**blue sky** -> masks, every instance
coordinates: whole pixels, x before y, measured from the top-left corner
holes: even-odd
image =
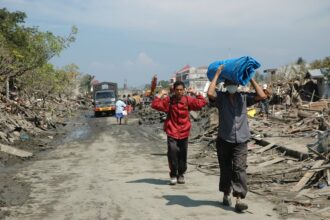
[[[43,31],[50,31],[57,35],[63,36],[68,34],[72,25],[76,25],[79,31],[76,42],[63,52],[60,57],[56,57],[51,61],[58,67],[73,63],[78,65],[81,72],[95,75],[99,81],[117,81],[121,87],[126,79],[129,86],[140,86],[150,82],[152,76],[156,73],[159,79],[169,79],[174,72],[187,64],[195,67],[208,65],[213,61],[247,55],[252,56],[262,64],[260,70],[277,67],[294,62],[301,56],[308,62],[330,56],[330,1],[322,0],[233,0],[229,1],[217,0],[0,0],[0,8],[6,7],[10,11],[25,11],[28,17],[25,23],[29,26],[37,26]]]

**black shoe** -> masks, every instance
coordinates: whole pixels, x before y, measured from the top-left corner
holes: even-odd
[[[224,195],[222,204],[225,206],[231,206],[232,204],[231,197],[229,196],[225,196]]]
[[[178,184],[185,184],[185,180],[183,175],[179,175],[181,176],[178,176],[177,181]]]
[[[235,208],[235,209],[237,212],[241,212],[248,209],[248,205],[242,202],[238,202],[240,203],[236,203]]]

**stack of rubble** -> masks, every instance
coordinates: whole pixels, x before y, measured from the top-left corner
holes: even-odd
[[[26,141],[36,136],[42,132],[52,128],[55,128],[59,125],[65,125],[65,118],[69,116],[79,108],[87,103],[85,98],[79,97],[76,99],[72,99],[53,97],[48,97],[46,101],[39,100],[31,98],[20,99],[14,100],[16,101],[6,99],[3,95],[0,94],[0,152],[4,152],[9,154],[13,154],[17,156],[24,155],[31,155],[29,154],[18,154],[18,149],[17,149],[9,145],[14,145],[18,142]]]
[[[276,106],[273,110],[272,115],[267,121],[258,115],[249,120],[253,140],[249,141],[248,170],[250,191],[269,198],[277,204],[276,208],[283,217],[312,215],[322,217],[328,217],[330,193],[330,130],[328,102],[322,101],[303,105],[298,108],[287,110],[282,106]],[[200,132],[193,133],[189,143],[201,146],[200,152],[190,158],[189,163],[195,165],[198,170],[207,174],[220,175],[215,146],[218,130],[218,112],[216,108],[206,107],[200,112],[191,112],[191,117],[196,124],[192,128],[199,127]],[[140,114],[143,123],[152,124],[157,124],[166,118],[164,114],[146,107]]]
[[[157,111],[157,110],[152,109],[149,105],[147,105],[145,106],[137,112],[138,115],[140,119],[139,122],[139,124],[143,124],[147,125],[158,124],[162,122],[166,119],[167,115],[166,113]]]

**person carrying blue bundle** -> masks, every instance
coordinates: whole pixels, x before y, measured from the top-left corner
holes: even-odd
[[[208,68],[207,75],[210,81],[213,79],[216,72],[220,65],[224,65],[224,70],[223,68],[222,73],[217,82],[218,83],[222,82],[226,79],[235,83],[241,85],[245,86],[253,77],[255,73],[255,69],[259,68],[261,66],[260,65],[256,60],[249,56],[243,56],[243,57],[218,61],[211,63]]]
[[[246,172],[247,164],[247,143],[250,138],[250,133],[247,116],[247,107],[253,105],[258,101],[266,99],[267,97],[260,86],[253,79],[249,79],[256,92],[252,93],[237,92],[238,87],[238,83],[226,79],[224,85],[227,91],[225,92],[215,90],[217,82],[226,67],[225,65],[220,65],[213,77],[207,93],[209,100],[215,104],[219,111],[219,124],[218,137],[216,143],[217,153],[220,170],[220,175],[219,190],[224,193],[223,201],[223,205],[231,206],[231,201],[230,194],[233,190],[233,196],[236,197],[236,201],[235,210],[239,212],[247,209],[248,205],[240,200],[245,198],[247,193],[247,176]],[[233,76],[238,73],[232,72]]]

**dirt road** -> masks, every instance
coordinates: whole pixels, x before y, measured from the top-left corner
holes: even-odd
[[[82,137],[74,141],[65,143],[55,149],[40,156],[38,160],[29,163],[16,174],[15,178],[32,186],[29,198],[23,205],[6,208],[11,214],[5,219],[148,219],[152,220],[159,219],[221,219],[225,220],[236,219],[254,220],[261,219],[279,219],[273,210],[273,205],[253,194],[248,194],[249,212],[242,214],[235,213],[233,209],[221,206],[220,202],[221,194],[217,191],[218,185],[218,177],[198,172],[193,166],[189,166],[185,185],[168,186],[168,170],[166,154],[166,147],[164,138],[139,127],[136,120],[131,120],[129,125],[117,125],[113,117],[87,118],[73,135]],[[198,146],[190,145],[189,153],[196,151]]]

